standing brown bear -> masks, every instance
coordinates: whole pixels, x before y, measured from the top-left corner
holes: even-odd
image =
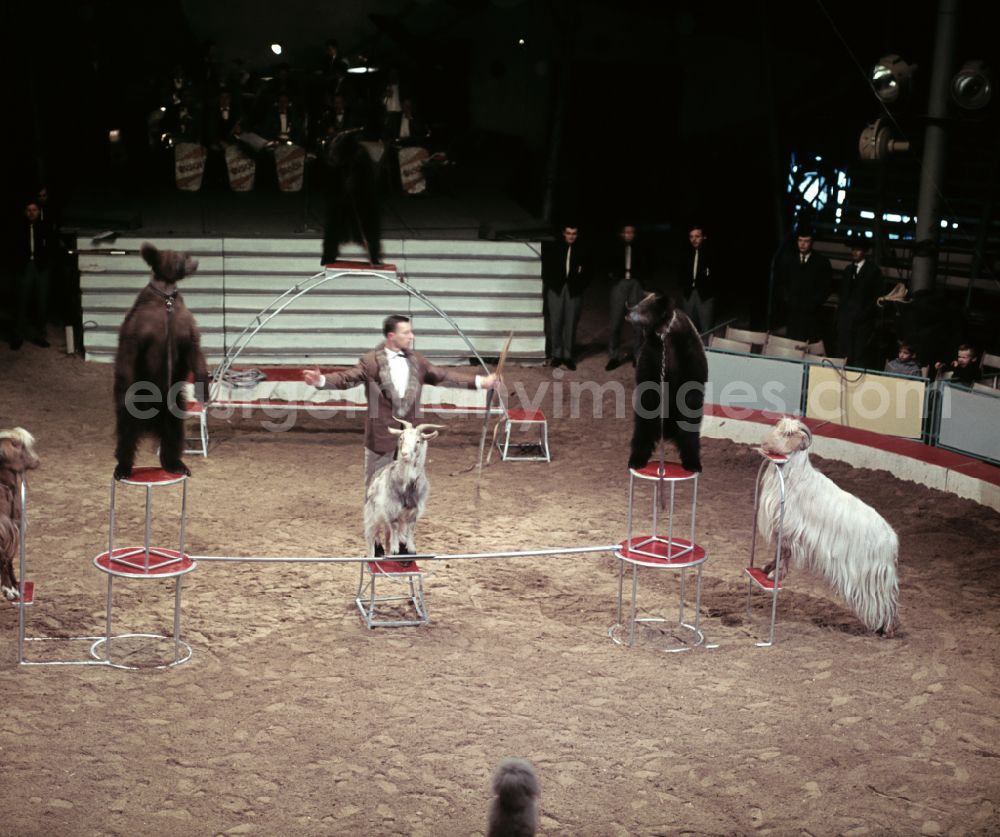
[[[670,296],[650,293],[628,312],[628,320],[641,328],[643,335],[636,368],[636,390],[633,396],[633,406],[635,414],[629,468],[640,469],[648,463],[659,440],[676,443],[683,469],[700,473],[700,430],[703,414],[704,393],[708,375],[707,359],[701,339],[691,320],[677,306]]]
[[[186,253],[158,249],[151,244],[143,243],[140,254],[153,271],[149,283],[138,295],[120,328],[115,365],[114,397],[116,410],[116,479],[127,478],[132,472],[137,444],[143,435],[150,434],[159,441],[161,468],[174,473],[191,474],[181,459],[184,445],[184,406],[183,387],[189,375],[193,374],[196,390],[203,401],[208,376],[206,363],[200,347],[200,335],[194,318],[177,290],[177,282],[198,270],[198,262]]]

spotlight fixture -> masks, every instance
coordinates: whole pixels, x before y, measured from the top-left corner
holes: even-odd
[[[888,54],[879,59],[871,74],[870,82],[878,98],[886,104],[893,104],[899,102],[909,90],[912,76],[918,65],[909,64],[896,54]]]
[[[978,110],[984,108],[990,101],[992,97],[992,74],[990,69],[983,60],[968,60],[952,79],[950,87],[952,99],[962,108],[968,110]]]
[[[277,43],[273,43],[269,46],[271,50],[274,55],[279,56],[282,54],[282,46]]]
[[[883,160],[893,153],[909,151],[910,145],[908,141],[893,139],[888,126],[882,124],[882,119],[877,119],[874,123],[868,126],[863,130],[859,139],[859,153],[862,161],[872,161]]]
[[[115,144],[119,142],[121,138],[121,133],[119,129],[110,129],[108,132],[108,139],[110,143]]]

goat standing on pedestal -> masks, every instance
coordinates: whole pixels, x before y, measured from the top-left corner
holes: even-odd
[[[385,544],[388,555],[415,554],[415,526],[418,519],[423,516],[429,494],[429,486],[425,472],[427,441],[436,437],[443,426],[427,424],[413,425],[409,422],[396,418],[405,429],[389,428],[389,432],[398,437],[396,459],[379,470],[372,479],[366,494],[364,513],[365,538],[369,557],[375,558],[375,543]]]
[[[803,422],[785,416],[777,422],[762,445],[764,452],[788,457],[782,468],[785,482],[786,500],[781,524],[783,551],[779,581],[784,577],[789,562],[815,571],[831,583],[869,630],[888,636],[897,628],[898,586],[897,568],[898,536],[886,520],[867,504],[840,488],[827,477],[812,467],[807,450],[812,442],[812,433]],[[780,483],[774,468],[768,468],[763,479],[758,517],[758,530],[774,544],[778,535],[780,504]],[[763,568],[773,578],[774,563]]]

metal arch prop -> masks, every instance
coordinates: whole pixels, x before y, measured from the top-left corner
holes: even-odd
[[[436,313],[451,326],[460,337],[488,375],[488,367],[472,342],[451,316],[422,292],[385,271],[366,269],[329,271],[324,270],[301,282],[297,283],[276,297],[250,321],[236,338],[223,360],[213,373],[209,396],[210,403],[227,374],[241,353],[263,327],[295,301],[329,281],[345,276],[369,276],[383,279],[421,302]],[[498,393],[501,408],[506,410],[502,395]]]

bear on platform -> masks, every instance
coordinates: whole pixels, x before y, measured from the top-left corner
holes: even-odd
[[[326,209],[321,265],[337,262],[340,243],[355,241],[366,248],[371,265],[381,264],[381,220],[374,164],[368,151],[361,143],[357,131],[349,130],[340,133],[330,144],[325,157]]]
[[[683,469],[700,473],[700,427],[703,413],[704,391],[707,378],[707,359],[701,339],[691,321],[668,295],[650,293],[628,312],[628,319],[642,329],[642,341],[636,364],[636,390],[633,397],[635,416],[629,463],[631,469],[642,469],[649,461],[659,440],[671,440],[677,445]],[[661,407],[661,391],[665,402]]]
[[[208,377],[206,362],[200,347],[200,336],[195,320],[177,290],[177,282],[196,271],[199,262],[185,253],[159,249],[145,242],[141,248],[142,257],[153,270],[149,283],[139,294],[120,327],[115,361],[114,392],[117,437],[115,479],[131,476],[137,444],[143,435],[152,435],[159,443],[161,468],[174,473],[191,474],[182,460],[184,438],[185,382],[192,373],[199,400],[204,400]]]

